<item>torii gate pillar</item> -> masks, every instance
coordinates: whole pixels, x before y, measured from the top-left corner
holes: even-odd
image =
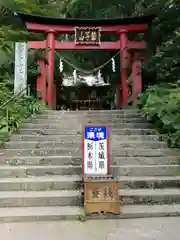
[[[124,107],[128,105],[128,93],[127,80],[128,76],[126,63],[125,62],[126,48],[128,48],[128,42],[127,31],[123,29],[120,32],[120,69],[121,81],[120,79],[117,83],[116,90],[116,107],[118,110],[121,106],[121,88],[122,90],[122,107]]]
[[[47,68],[46,66],[45,59],[41,58],[39,58],[38,57],[37,62],[39,66],[40,71],[38,75],[37,74],[36,85],[36,90],[40,98],[45,102],[47,101],[46,90],[46,68]]]
[[[54,64],[55,46],[55,40],[56,34],[54,30],[50,30],[45,34],[47,34],[47,38],[46,44],[47,42],[46,49],[46,55],[48,63],[47,66],[47,77],[48,81],[47,94],[47,100],[49,107],[53,108],[53,97],[54,79]]]

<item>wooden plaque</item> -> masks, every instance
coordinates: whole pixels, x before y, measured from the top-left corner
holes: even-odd
[[[100,38],[101,34],[100,29],[99,27],[76,27],[75,30],[75,43],[81,45],[99,45],[100,43]]]
[[[108,213],[119,214],[120,212],[119,190],[119,182],[116,180],[112,179],[98,180],[99,179],[94,180],[90,179],[84,181],[84,206],[85,212],[86,214],[95,213]]]

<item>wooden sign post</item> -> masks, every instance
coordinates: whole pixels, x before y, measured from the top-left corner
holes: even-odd
[[[108,177],[101,177],[95,178],[97,177],[91,178],[92,177],[86,178],[84,180],[84,205],[85,213],[88,214],[96,213],[101,214],[109,213],[118,214],[120,213],[120,208],[119,193],[119,181],[118,181],[107,176]]]
[[[110,174],[109,136],[109,132],[107,126],[92,125],[88,125],[84,127],[83,140],[82,144],[84,145],[82,150],[83,154],[83,162],[82,162],[84,186],[84,208],[86,214],[99,213],[107,213],[120,214],[119,192],[118,194],[119,188],[119,182],[111,177]]]

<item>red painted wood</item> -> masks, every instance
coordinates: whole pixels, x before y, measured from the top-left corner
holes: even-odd
[[[40,68],[40,72],[37,77],[37,90],[36,88],[37,92],[41,93],[40,94],[40,98],[45,101],[46,99],[46,92],[45,79],[46,75],[45,77],[45,64],[43,59],[38,59],[37,62],[38,63]]]
[[[55,41],[55,49],[64,50],[81,50],[85,49],[90,50],[96,49],[99,50],[114,49],[119,50],[120,43],[118,42],[120,41],[114,42],[102,42],[99,46],[89,45],[77,45],[73,42],[61,42]],[[28,47],[36,49],[43,48],[41,49],[46,48],[46,41],[29,41],[28,43]]]
[[[55,46],[55,32],[51,31],[47,33],[47,58],[48,62],[47,67],[47,79],[48,83],[47,94],[48,105],[51,107],[53,107],[53,93],[54,75],[54,64]]]
[[[84,144],[85,132],[84,134],[85,125],[83,125],[82,128],[82,137],[81,142],[82,140],[81,144],[82,150],[82,180],[84,180],[84,172],[85,168],[84,163],[85,159],[84,158],[85,150],[84,152],[85,145]]]
[[[122,95],[122,107],[124,107],[128,105],[128,94],[127,77],[128,79],[127,69],[123,67],[125,67],[124,59],[125,61],[124,55],[125,57],[125,51],[127,51],[128,39],[126,30],[122,30],[124,31],[121,31],[120,36],[120,47],[121,51],[120,58],[121,74],[121,79]]]
[[[74,32],[76,26],[67,26],[49,25],[41,24],[26,22],[25,24],[28,30],[35,32],[45,32],[53,29],[54,31],[64,33],[70,33]],[[112,26],[97,26],[100,27],[102,32],[119,32],[123,29],[125,29],[127,31],[144,31],[148,28],[148,24],[132,24],[128,25]],[[78,27],[80,27],[79,25]],[[91,28],[90,26],[89,28]]]
[[[42,77],[41,73],[39,73],[36,78],[36,91],[38,94],[39,92],[41,96],[41,85]]]
[[[56,40],[55,47],[57,49],[72,50],[76,49],[74,50],[84,50],[82,49],[91,50],[95,49],[98,50],[110,50],[112,49],[119,50],[120,43],[118,42],[120,41],[114,42],[101,42],[100,45],[97,46],[93,45],[77,45],[73,42],[57,42]]]
[[[46,40],[44,41],[29,41],[28,44],[28,48],[31,49],[45,49],[46,47]]]
[[[116,86],[116,108],[119,109],[120,109],[121,105],[121,80],[118,80]]]
[[[42,85],[41,89],[42,88],[41,96],[42,100],[47,101],[46,96],[46,65],[44,60],[42,60],[41,72],[42,74],[42,82],[41,87]]]
[[[134,104],[134,100],[136,97],[136,85],[135,87],[137,72],[136,63],[135,60],[132,64],[132,96],[133,102]]]
[[[37,90],[36,88],[37,92],[41,93],[40,94],[40,98],[45,101],[46,101],[46,81],[45,83],[46,79],[46,68],[45,63],[43,59],[38,59],[37,62],[38,63],[40,68],[40,72],[37,77]]]
[[[123,57],[121,68],[124,69],[128,69],[130,67],[132,55],[131,54],[128,50],[128,48],[124,49],[124,51],[122,53],[122,59]]]
[[[146,49],[147,45],[145,41],[137,42],[139,41],[128,41],[128,48],[131,49]]]
[[[90,50],[96,49],[103,50],[109,49],[110,50],[112,49],[119,50],[120,42],[121,41],[111,42],[100,42],[102,43],[98,46],[88,45],[77,45],[73,42],[61,42],[55,41],[55,49],[73,50],[81,50],[85,49]],[[128,43],[127,45],[129,49],[145,49],[147,44],[144,42],[128,41]],[[42,49],[46,48],[46,40],[44,41],[29,41],[28,43],[28,47],[31,48],[37,49],[42,48]]]
[[[141,65],[141,61],[139,60],[137,60],[133,62],[132,67],[132,89],[133,101],[136,105],[138,102],[138,93],[139,95],[142,91],[142,76],[141,71],[137,67]]]

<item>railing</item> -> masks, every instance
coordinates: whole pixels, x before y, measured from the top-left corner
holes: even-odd
[[[8,123],[9,117],[9,110],[8,106],[12,101],[16,101],[18,98],[23,92],[28,90],[30,86],[31,85],[27,85],[27,87],[23,89],[18,93],[14,95],[0,106],[0,113],[3,113],[4,110],[4,115],[0,117],[0,139],[5,138],[9,136],[9,127]],[[29,93],[28,94],[29,96]]]

